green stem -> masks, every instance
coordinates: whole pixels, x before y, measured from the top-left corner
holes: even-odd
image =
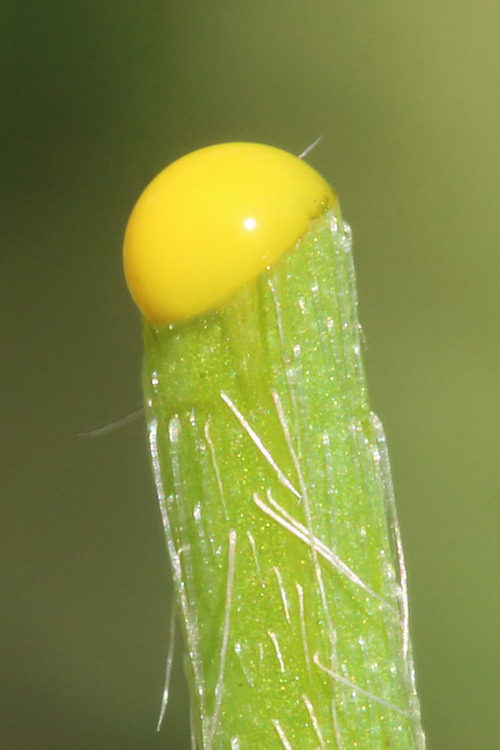
[[[173,573],[177,607],[183,633],[194,737],[198,750],[315,749],[411,750],[424,748],[408,633],[406,583],[383,430],[369,409],[360,349],[360,329],[356,314],[356,294],[348,228],[331,211],[313,223],[307,234],[284,259],[222,306],[200,318],[159,329],[145,324],[145,387],[152,458]]]

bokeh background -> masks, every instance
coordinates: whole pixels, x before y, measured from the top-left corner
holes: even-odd
[[[188,750],[187,699],[180,665],[176,664],[171,702],[162,731],[155,731],[163,682],[170,591],[167,564],[141,419],[98,439],[79,436],[140,407],[141,329],[122,277],[120,256],[123,228],[133,202],[150,178],[171,160],[196,147],[227,140],[259,140],[299,153],[321,134],[325,138],[309,159],[335,186],[353,231],[362,321],[367,339],[366,362],[372,400],[388,435],[410,579],[413,636],[423,714],[431,750],[489,749],[500,746],[499,709],[499,478],[500,79],[500,6],[496,0],[315,0],[47,0],[43,3],[3,2],[0,9],[1,66],[1,346],[0,747],[10,750]]]

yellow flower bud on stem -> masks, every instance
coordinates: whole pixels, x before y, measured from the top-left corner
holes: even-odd
[[[170,167],[146,191],[130,219],[125,246],[125,265],[131,290],[146,318],[144,384],[151,455],[173,575],[178,617],[183,634],[194,738],[198,750],[352,750],[420,750],[424,748],[409,639],[406,579],[383,430],[377,418],[370,412],[362,363],[349,227],[342,221],[334,194],[321,177],[299,160],[285,154],[283,180],[273,172],[248,186],[248,193],[272,202],[277,183],[291,192],[290,207],[301,193],[303,203],[288,216],[280,207],[268,214],[242,208],[236,215],[259,222],[272,215],[263,252],[237,246],[241,227],[230,240],[238,197],[221,188],[238,169],[200,178],[199,185],[218,184],[226,203],[200,208],[201,196],[168,194],[188,207],[175,225],[176,242],[156,234],[158,227],[145,227],[147,266],[165,246],[168,258],[157,270],[141,275],[139,223],[153,212],[170,224],[170,202],[161,207],[157,200]],[[230,160],[256,148],[276,167],[284,152],[253,144],[228,144],[194,153],[212,158],[220,148]],[[234,250],[247,260],[235,276],[221,271]],[[196,279],[183,290],[182,280],[192,266]],[[222,213],[214,224],[208,221],[216,209]],[[151,282],[152,297],[140,285]],[[223,284],[213,281],[220,270]],[[189,240],[181,240],[184,225]]]

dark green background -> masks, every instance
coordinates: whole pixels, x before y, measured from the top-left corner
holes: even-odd
[[[78,436],[140,406],[141,330],[121,274],[120,247],[126,217],[138,193],[158,170],[186,151],[214,142],[245,139],[271,143],[298,154],[320,134],[325,138],[309,160],[334,184],[353,229],[362,321],[368,343],[366,361],[372,400],[388,434],[410,578],[413,634],[423,714],[431,750],[489,749],[500,745],[499,714],[499,447],[500,107],[500,6],[496,0],[306,0],[129,0],[1,3],[2,62],[1,125],[1,418],[2,422],[0,747],[10,750],[188,750],[188,729],[181,672],[178,665],[165,727],[155,734],[164,670],[169,592],[168,571],[141,420],[97,440]]]

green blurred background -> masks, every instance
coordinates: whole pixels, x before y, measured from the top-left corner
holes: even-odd
[[[155,732],[163,681],[170,588],[161,528],[149,468],[144,426],[140,420],[102,438],[85,440],[79,434],[121,417],[140,406],[141,329],[122,277],[120,255],[123,227],[135,198],[152,176],[173,159],[194,148],[225,140],[260,140],[299,153],[321,134],[325,138],[309,159],[334,185],[353,229],[362,321],[367,339],[366,363],[373,404],[387,430],[410,578],[413,635],[424,720],[431,750],[487,749],[500,746],[499,696],[499,419],[500,135],[500,6],[496,0],[371,0],[122,0],[2,3],[0,13],[3,57],[1,107],[1,418],[2,422],[0,747],[9,750],[188,750],[187,702],[180,664],[176,665],[171,702],[162,732]]]

